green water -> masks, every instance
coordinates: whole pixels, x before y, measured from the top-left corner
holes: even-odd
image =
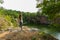
[[[40,31],[50,34],[59,40],[60,40],[60,34],[58,30],[57,29],[57,28],[46,26],[48,25],[42,25],[44,26],[40,25],[33,25],[31,24],[27,26],[31,27],[40,29]]]

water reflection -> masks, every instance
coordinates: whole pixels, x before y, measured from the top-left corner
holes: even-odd
[[[52,35],[55,35],[53,36],[60,40],[60,33],[57,33]]]
[[[60,33],[58,32],[51,31],[45,28],[43,28],[40,30],[46,33],[50,34],[59,40],[60,40]]]

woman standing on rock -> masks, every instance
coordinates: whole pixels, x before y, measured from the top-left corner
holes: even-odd
[[[22,30],[23,23],[22,14],[20,11],[19,18],[19,26],[21,29]]]

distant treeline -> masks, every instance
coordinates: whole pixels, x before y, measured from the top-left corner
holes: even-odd
[[[24,23],[25,23],[29,24],[27,23],[34,24],[46,23],[47,25],[47,21],[48,21],[46,16],[42,16],[38,15],[38,13],[37,12],[33,13],[27,12],[21,12],[23,15],[23,19]],[[20,13],[20,11],[13,10],[9,10],[2,8],[0,8],[0,15],[2,15],[10,17],[11,22],[17,21],[15,20],[17,19],[18,21],[18,17]]]
[[[30,24],[34,24],[34,25],[42,25],[42,26],[39,27],[42,27],[43,25],[47,25],[46,27],[48,27],[49,26],[50,28],[53,28],[57,30],[59,28],[60,28],[60,25],[59,24],[60,22],[59,22],[60,16],[57,16],[55,19],[52,20],[50,20],[48,16],[45,15],[43,15],[37,12],[33,12],[32,14],[31,12],[21,12],[21,11],[16,11],[16,10],[7,10],[8,9],[0,8],[0,17],[3,16],[3,18],[5,18],[7,21],[13,24],[14,27],[17,27],[18,26],[18,22],[17,21],[18,21],[18,16],[19,16],[20,12],[23,14],[23,22],[25,22],[23,23],[24,25],[28,25],[29,24],[30,25]],[[57,28],[57,29],[56,28]],[[58,31],[59,31],[59,30]]]

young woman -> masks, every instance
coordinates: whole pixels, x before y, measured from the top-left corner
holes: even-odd
[[[22,30],[23,23],[22,14],[21,12],[19,15],[19,26],[21,29]]]

